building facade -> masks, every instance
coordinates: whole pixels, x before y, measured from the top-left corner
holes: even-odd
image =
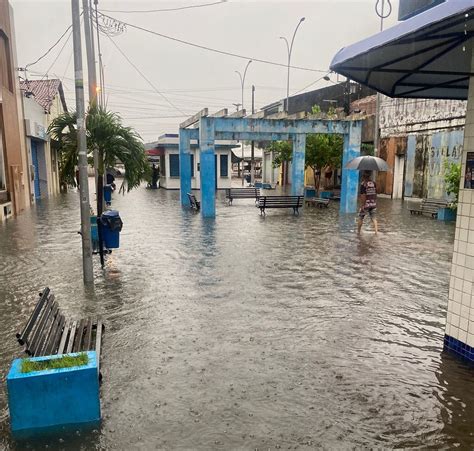
[[[151,161],[159,166],[160,176],[160,187],[167,189],[180,190],[179,161],[179,138],[178,134],[164,134],[158,138],[157,142],[146,144],[145,147]],[[218,141],[215,147],[216,169],[216,189],[225,189],[231,187],[232,173],[232,149],[240,146],[236,141]],[[192,189],[200,190],[200,154],[198,144],[196,141],[191,140],[191,175],[192,179],[191,183]]]
[[[379,156],[388,162],[393,171],[379,174],[377,179],[380,191],[395,198],[420,198],[449,199],[445,186],[444,178],[447,165],[451,163],[460,163],[462,155],[466,106],[466,101],[427,99],[393,99],[382,96],[380,112],[380,143]]]
[[[31,193],[28,162],[26,151],[22,114],[21,96],[17,77],[15,71],[16,65],[16,55],[13,24],[13,13],[8,1],[1,1],[0,6],[0,221],[13,214],[18,214],[30,206],[31,200]]]
[[[30,167],[30,178],[32,185],[32,193],[35,200],[58,194],[60,190],[58,160],[57,147],[47,134],[47,130],[52,120],[67,110],[62,85],[60,80],[36,80],[20,82],[23,101],[24,123],[28,160]]]

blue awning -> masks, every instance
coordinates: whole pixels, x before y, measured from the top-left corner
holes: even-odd
[[[333,59],[330,66],[331,70],[392,97],[459,99],[467,99],[468,94],[469,76],[474,75],[471,71],[472,39],[474,32],[474,0],[449,0],[445,2],[373,36],[340,50]]]

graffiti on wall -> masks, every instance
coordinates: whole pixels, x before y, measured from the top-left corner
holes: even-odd
[[[408,137],[407,143],[405,179],[405,197],[411,197],[445,199],[449,197],[446,192],[444,179],[446,163],[459,163],[463,149],[463,129],[435,133],[430,135],[412,135]]]

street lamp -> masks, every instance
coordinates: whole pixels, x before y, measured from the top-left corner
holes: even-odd
[[[240,77],[241,85],[241,105],[243,110],[244,108],[244,89],[245,79],[248,67],[252,62],[252,60],[249,60],[244,70],[243,77],[240,71],[235,71],[239,76]]]
[[[294,40],[298,29],[301,24],[305,19],[305,17],[302,17],[299,22],[295,29],[291,42],[291,44],[289,44],[288,40],[284,37],[280,37],[280,39],[284,40],[286,44],[288,53],[288,57],[287,78],[287,89],[286,110],[287,114],[289,110],[289,89],[290,71],[291,55],[293,47]]]
[[[235,71],[239,76],[240,77],[241,85],[241,102],[242,110],[244,110],[244,93],[245,79],[248,67],[252,62],[252,60],[249,60],[244,70],[243,76],[240,71]],[[241,144],[242,148],[242,187],[244,184],[244,142],[243,140]]]

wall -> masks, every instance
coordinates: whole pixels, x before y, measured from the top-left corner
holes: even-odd
[[[463,146],[463,127],[465,119],[466,102],[462,101],[411,99],[391,99],[382,95],[380,121],[381,127],[380,156],[387,161],[393,171],[385,173],[379,173],[377,179],[380,192],[389,195],[393,192],[394,169],[396,155],[404,155],[405,167],[403,189],[404,197],[447,199],[444,180],[446,162],[460,162]]]
[[[20,126],[20,95],[17,77],[15,73],[16,61],[12,24],[11,9],[8,2],[2,1],[0,5],[0,123],[5,171],[7,189],[13,204],[14,213],[18,214],[30,205],[30,187],[28,177],[28,170],[25,146],[22,130]]]

